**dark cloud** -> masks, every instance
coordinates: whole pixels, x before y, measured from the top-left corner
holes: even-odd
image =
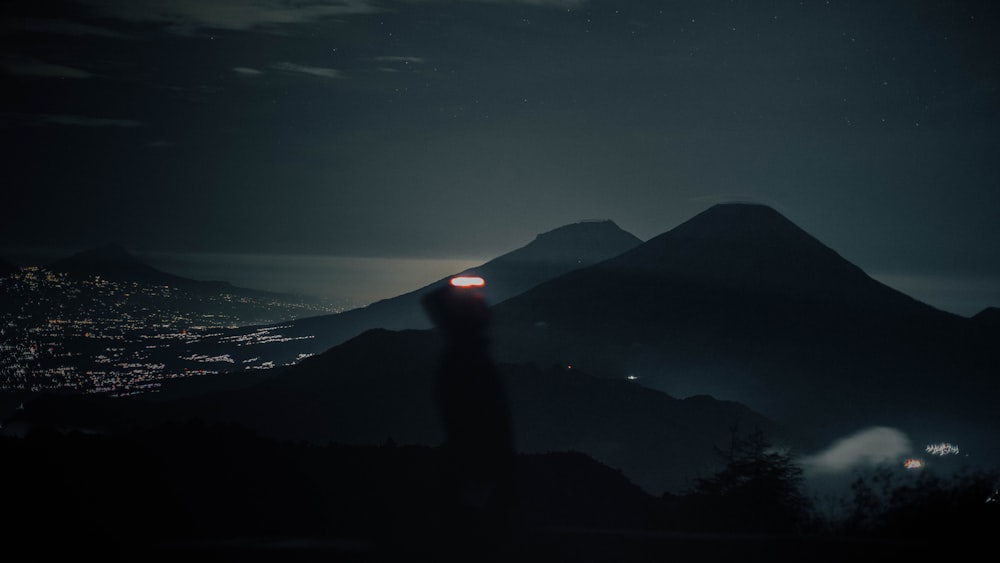
[[[173,30],[183,33],[202,28],[221,30],[246,30],[280,25],[312,23],[331,17],[374,13],[380,11],[377,3],[369,0],[335,0],[306,2],[282,0],[80,0],[97,13],[122,20],[140,23],[154,23],[164,25]]]
[[[74,35],[121,39],[134,39],[131,35],[101,26],[59,19],[27,18],[9,18],[2,26],[6,33],[36,33],[62,35]]]
[[[114,119],[75,115],[50,115],[46,116],[40,116],[39,120],[42,124],[87,127],[122,127],[126,128],[139,127],[142,122],[126,119]]]
[[[330,68],[305,65],[283,61],[275,63],[270,67],[273,69],[286,72],[304,74],[324,78],[341,78],[342,76],[339,70]]]
[[[85,70],[61,64],[56,64],[31,57],[12,55],[0,55],[0,67],[9,74],[16,76],[68,79],[85,79],[94,78],[94,74]]]

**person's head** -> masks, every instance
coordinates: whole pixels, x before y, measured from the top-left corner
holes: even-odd
[[[481,289],[485,282],[480,278],[457,277],[452,279],[450,283],[436,289],[425,295],[422,301],[425,310],[434,324],[447,336],[455,338],[478,337],[485,331],[489,323],[490,312]]]

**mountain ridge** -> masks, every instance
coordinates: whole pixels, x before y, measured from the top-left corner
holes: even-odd
[[[547,280],[618,254],[641,243],[640,239],[622,229],[612,221],[571,223],[537,235],[531,242],[480,265],[447,276],[420,288],[358,308],[334,314],[311,316],[280,324],[281,334],[289,339],[285,342],[270,345],[268,350],[277,364],[292,363],[302,356],[320,353],[373,328],[400,330],[430,328],[431,324],[420,302],[423,295],[445,284],[455,275],[479,275],[488,280],[482,293],[489,304],[498,303]],[[194,352],[211,356],[232,351],[221,341],[207,341],[198,345]],[[224,338],[230,338],[238,333],[229,330]],[[256,330],[262,327],[247,327],[243,332]]]
[[[149,284],[169,285],[186,289],[198,289],[216,291],[234,290],[238,288],[226,281],[204,281],[187,278],[160,270],[145,263],[118,243],[109,243],[104,245],[81,251],[66,257],[48,263],[44,266],[51,271],[84,278],[95,276],[122,282],[133,282]]]
[[[723,204],[709,209],[682,224],[618,256],[545,283],[493,307],[495,349],[499,361],[570,364],[615,377],[637,377],[642,383],[680,397],[701,393],[736,400],[779,420],[826,428],[821,439],[831,439],[852,424],[925,421],[924,430],[934,421],[944,428],[960,412],[946,409],[947,404],[967,404],[968,432],[979,434],[970,421],[991,422],[986,399],[997,385],[988,376],[995,363],[985,349],[983,331],[968,319],[936,309],[878,282],[770,207],[744,204]],[[941,372],[968,382],[971,394],[955,384],[932,391]],[[816,389],[821,389],[826,401],[815,402]]]
[[[84,279],[96,276],[118,282],[154,285],[166,285],[191,292],[203,294],[231,293],[256,297],[290,297],[289,294],[273,291],[241,287],[224,280],[199,280],[164,271],[150,265],[121,245],[113,242],[98,247],[90,248],[50,262],[44,265],[46,269],[78,278]]]

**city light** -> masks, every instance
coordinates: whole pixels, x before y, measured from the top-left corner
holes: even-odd
[[[930,444],[925,448],[926,452],[932,455],[944,456],[949,455],[957,455],[960,451],[957,445],[946,443]]]
[[[259,298],[227,293],[195,293],[171,286],[115,281],[96,276],[82,280],[34,266],[0,278],[0,296],[15,306],[0,310],[0,391],[40,391],[68,389],[83,393],[105,393],[118,396],[157,391],[164,380],[219,372],[204,366],[234,366],[226,369],[266,369],[295,364],[310,355],[299,352],[291,354],[263,345],[312,339],[314,335],[282,335],[282,331],[290,326],[277,324],[297,317],[342,312],[303,301],[265,296]],[[238,351],[226,354],[185,351],[190,346],[202,345],[217,349],[217,344],[235,344],[239,350],[252,345],[254,353]]]

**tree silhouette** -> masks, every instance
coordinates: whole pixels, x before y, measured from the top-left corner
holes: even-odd
[[[775,447],[759,429],[741,438],[734,429],[729,450],[718,450],[725,463],[724,468],[712,477],[696,479],[692,493],[685,498],[684,516],[688,523],[701,529],[723,532],[782,533],[798,533],[806,531],[812,523],[812,503],[802,491],[803,479],[801,468],[795,464],[789,452]]]
[[[852,485],[847,514],[841,525],[843,531],[848,534],[922,540],[933,537],[945,537],[951,539],[990,539],[988,530],[995,530],[1000,522],[1000,471],[973,471],[961,470],[946,476],[927,470],[912,474],[903,474],[883,467],[866,474],[858,475]]]

